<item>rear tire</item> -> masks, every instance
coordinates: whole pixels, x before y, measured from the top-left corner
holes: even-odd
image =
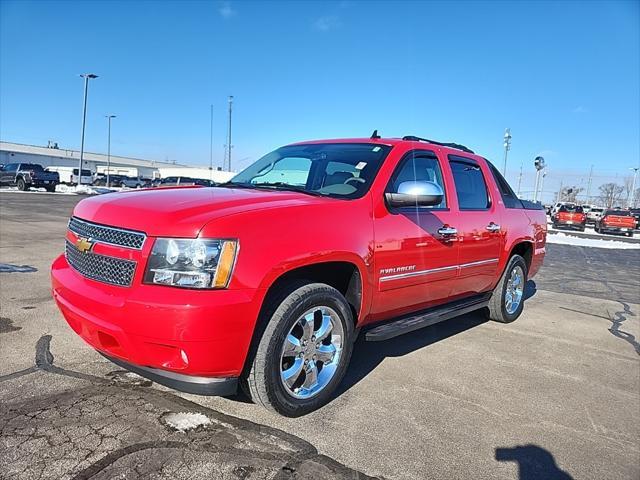
[[[268,322],[258,345],[248,373],[242,380],[243,386],[254,402],[287,417],[298,417],[319,408],[327,403],[344,376],[352,353],[354,325],[350,306],[339,291],[328,285],[319,283],[291,284],[289,289],[272,299],[263,311],[263,320]],[[319,339],[326,321],[332,326],[324,340]],[[326,363],[319,359],[331,350]],[[287,354],[291,345],[296,345],[295,353]],[[308,318],[313,319],[307,323]]]
[[[502,323],[509,323],[514,321],[521,315],[524,305],[524,296],[527,277],[527,264],[523,257],[519,255],[513,255],[509,260],[503,274],[493,292],[488,306],[489,310],[489,318],[494,321]]]
[[[55,192],[56,188],[55,186],[46,186],[45,188],[47,192]]]

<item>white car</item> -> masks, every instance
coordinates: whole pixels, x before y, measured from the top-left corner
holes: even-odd
[[[592,207],[588,213],[587,211],[587,223],[590,224],[594,224],[601,219],[604,209],[600,207]]]

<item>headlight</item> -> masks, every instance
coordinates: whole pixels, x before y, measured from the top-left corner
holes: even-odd
[[[237,240],[207,239],[185,239],[157,238],[148,261],[143,283],[202,289],[221,288],[226,288],[229,282],[235,261],[238,245]]]

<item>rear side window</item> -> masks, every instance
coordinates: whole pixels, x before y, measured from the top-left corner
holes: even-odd
[[[399,187],[403,182],[426,181],[435,183],[441,187],[444,193],[445,189],[442,173],[438,160],[434,153],[417,151],[408,153],[398,166],[391,179],[388,191],[397,192]],[[445,194],[442,201],[439,205],[427,207],[419,207],[427,209],[442,209],[447,207]]]
[[[449,156],[450,163],[454,179],[459,206],[460,210],[480,210],[489,209],[490,203],[486,183],[479,165],[473,160],[455,156]]]
[[[487,161],[493,176],[506,208],[522,208],[522,204],[515,194],[506,180],[502,175],[495,167],[494,165]]]

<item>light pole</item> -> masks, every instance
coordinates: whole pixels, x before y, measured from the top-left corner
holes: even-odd
[[[628,208],[634,208],[635,206],[635,189],[637,176],[638,172],[640,169],[640,167],[633,167],[629,169],[634,171],[634,172],[631,190],[630,193],[627,203]]]
[[[228,132],[227,147],[227,151],[228,171],[232,171],[231,170],[232,134],[232,106],[234,97],[229,95],[228,100]]]
[[[106,187],[109,188],[110,186],[110,155],[111,133],[111,120],[112,118],[116,118],[116,115],[105,115],[105,116],[108,120],[108,142],[107,165],[107,174]]]
[[[83,112],[80,153],[79,165],[78,170],[78,186],[81,185],[82,179],[82,172],[84,149],[85,126],[86,122],[87,98],[88,90],[88,83],[89,79],[94,79],[99,77],[94,74],[81,74],[80,77],[84,78],[84,89]]]
[[[507,161],[508,151],[510,150],[511,140],[512,137],[510,133],[510,128],[505,129],[504,140],[504,157],[503,172],[502,172],[504,177],[506,177]]]
[[[210,107],[210,163],[209,167],[210,173],[210,181],[213,181],[213,116],[214,118],[213,104],[211,104]]]
[[[543,157],[537,156],[534,160],[534,165],[536,169],[536,177],[534,191],[534,195],[533,202],[537,201],[539,183],[540,181],[540,175],[541,171],[545,168],[545,161]]]
[[[540,202],[543,203],[544,187],[544,180],[548,173],[549,172],[545,169],[542,174],[541,182],[540,187]]]

